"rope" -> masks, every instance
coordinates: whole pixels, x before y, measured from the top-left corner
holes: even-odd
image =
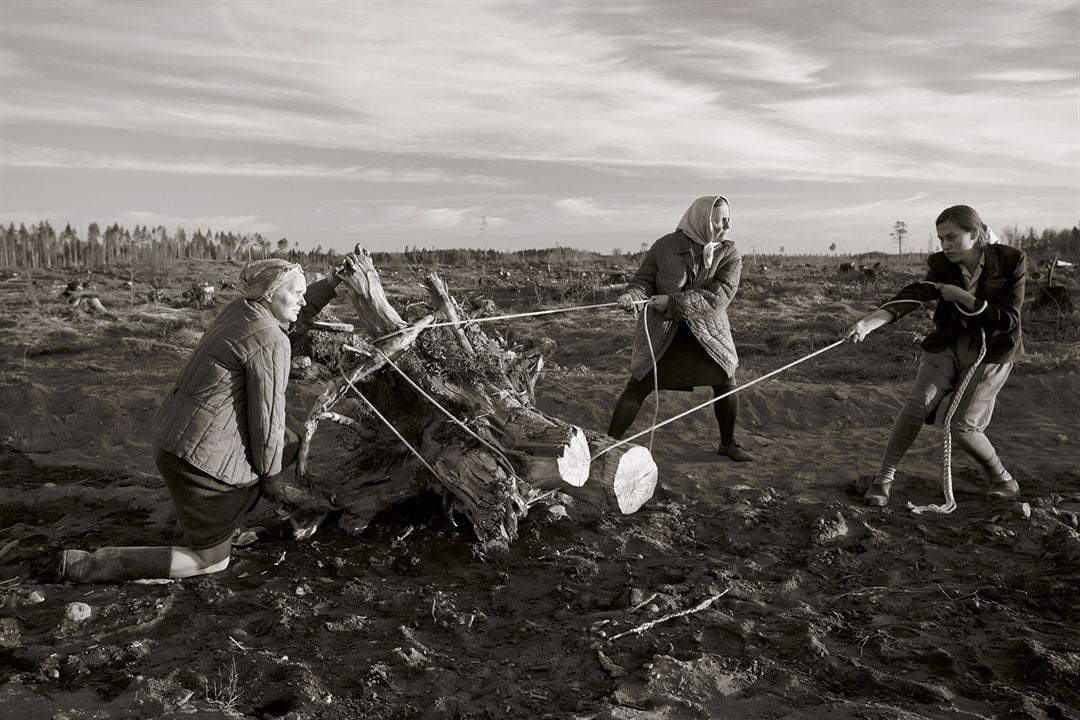
[[[647,316],[648,310],[648,304],[644,304],[643,309],[642,320],[653,369],[654,391],[653,430],[655,429],[658,417],[660,400],[658,382],[658,374],[657,363],[649,329]],[[651,454],[653,446],[654,431],[650,431],[649,435],[648,448]]]
[[[912,513],[919,514],[930,512],[944,514],[951,514],[957,507],[953,492],[951,467],[952,453],[952,445],[951,422],[954,414],[960,404],[968,385],[985,356],[986,348],[985,331],[980,328],[980,349],[975,362],[965,375],[955,393],[944,420],[943,457],[943,487],[945,503],[940,505],[931,505],[917,506],[909,501],[906,506]]]
[[[503,451],[496,448],[468,427],[445,408],[439,402],[416,383],[399,367],[381,349],[377,349],[389,365],[419,393],[443,413],[446,417],[458,425],[469,435],[492,451],[498,457],[502,457]]]
[[[372,402],[365,397],[342,370],[341,374],[348,385],[357,395],[372,411],[393,433],[419,460],[437,479],[446,484],[442,477],[410,443],[404,438],[387,418],[381,414]]]
[[[617,306],[617,301],[597,304],[575,306],[538,311],[508,314],[481,318],[474,318],[462,320],[437,322],[426,325],[423,329],[488,322],[510,319],[540,316],[568,312]],[[375,339],[377,342],[405,333],[411,328],[407,327],[395,331]],[[645,304],[648,300],[634,301],[634,304]]]
[[[673,417],[622,440],[618,441],[596,453],[590,460],[594,460],[618,447],[629,443],[642,436],[679,419],[711,405],[718,401],[767,379],[847,342],[846,337],[833,343],[743,385],[736,387],[729,391],[713,398]]]

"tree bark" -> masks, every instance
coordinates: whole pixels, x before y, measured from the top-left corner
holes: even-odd
[[[361,533],[379,512],[427,490],[439,492],[450,515],[466,515],[484,553],[505,551],[518,535],[520,523],[532,507],[562,502],[561,492],[595,511],[635,512],[652,495],[658,472],[647,448],[626,444],[590,463],[590,456],[611,441],[536,409],[532,394],[543,359],[537,354],[519,357],[473,324],[461,324],[460,311],[441,278],[432,273],[424,279],[436,312],[408,326],[389,302],[370,256],[357,246],[358,274],[343,281],[359,321],[353,323],[370,341],[355,350],[356,364],[326,385],[309,412],[301,436],[295,476],[285,474],[266,482],[266,492],[290,507],[325,513],[342,510],[341,526],[350,533]],[[327,419],[336,430],[315,434]],[[454,325],[430,328],[444,317]]]

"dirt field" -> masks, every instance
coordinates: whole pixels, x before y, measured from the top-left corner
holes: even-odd
[[[79,586],[35,583],[32,565],[58,548],[176,543],[171,507],[154,467],[147,427],[159,400],[215,311],[145,304],[146,283],[123,288],[126,272],[95,277],[100,298],[116,319],[94,317],[62,303],[63,273],[1,280],[0,436],[0,718],[559,718],[1079,718],[1080,700],[1080,314],[1024,314],[1028,359],[1013,372],[988,433],[1022,488],[1023,505],[988,503],[980,475],[964,456],[954,464],[959,508],[952,516],[911,515],[903,504],[941,501],[941,430],[927,427],[901,468],[888,509],[863,508],[850,486],[875,468],[890,424],[915,370],[914,336],[930,327],[927,311],[745,391],[739,438],[758,462],[736,465],[714,455],[718,433],[708,410],[661,429],[653,441],[662,486],[641,512],[590,521],[531,515],[508,557],[480,559],[467,527],[454,527],[422,500],[383,515],[358,539],[327,526],[306,543],[296,543],[268,504],[248,519],[259,540],[235,551],[231,567],[219,575],[171,583]],[[730,314],[742,358],[742,382],[834,341],[852,321],[914,276],[915,269],[886,271],[870,284],[828,268],[794,266],[749,271]],[[492,326],[516,341],[555,341],[537,392],[543,410],[601,432],[625,379],[632,323],[613,309]],[[505,312],[615,299],[619,286],[520,276],[478,286],[475,273],[440,269],[459,300],[483,294]],[[173,272],[174,300],[192,278],[235,277],[237,266],[189,264]],[[392,301],[402,303],[424,292],[402,271],[383,274]],[[664,419],[709,396],[664,392],[658,415]],[[713,598],[705,609],[614,639],[615,635]],[[292,406],[300,408],[319,388],[294,382]],[[75,601],[90,607],[88,620],[66,617]],[[646,403],[634,431],[648,426],[654,410]]]

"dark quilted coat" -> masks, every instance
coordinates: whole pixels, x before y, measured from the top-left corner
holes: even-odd
[[[646,299],[654,295],[668,294],[671,300],[666,316],[651,310],[639,317],[631,359],[631,374],[635,380],[641,380],[653,369],[642,318],[646,317],[655,355],[658,361],[670,344],[681,320],[687,323],[696,339],[729,376],[733,375],[738,365],[738,358],[726,310],[738,290],[742,266],[741,256],[731,241],[724,241],[716,251],[710,268],[702,268],[702,249],[679,229],[656,241],[647,253],[638,271],[628,285],[627,292],[639,299]]]

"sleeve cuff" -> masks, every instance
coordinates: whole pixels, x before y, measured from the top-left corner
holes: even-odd
[[[908,303],[918,306],[922,305],[924,301],[920,300],[912,299],[900,299],[896,300],[891,300],[881,305],[878,309],[889,309],[889,305],[895,305],[899,304]],[[894,312],[891,309],[890,312]]]
[[[958,304],[956,305],[956,309],[962,314],[969,317],[977,316],[986,310],[988,306],[988,302],[985,300],[981,300],[982,304],[976,311],[970,312],[966,311],[963,307]]]

